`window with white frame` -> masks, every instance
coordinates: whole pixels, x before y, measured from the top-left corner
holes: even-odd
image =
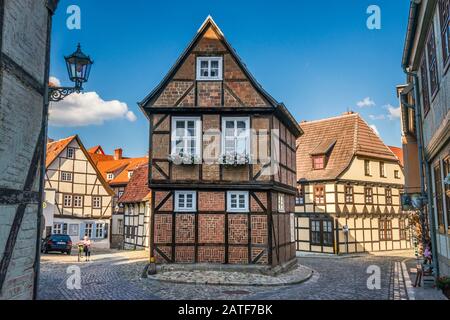
[[[72,159],[74,158],[75,153],[75,149],[73,148],[67,148],[67,158]]]
[[[134,171],[128,171],[128,179],[131,179],[134,173]]]
[[[278,196],[278,211],[283,213],[284,211],[285,213],[285,198],[284,194],[279,193]]]
[[[197,80],[222,80],[222,71],[223,61],[222,57],[197,57]]]
[[[83,206],[83,196],[79,195],[75,195],[73,198],[73,204],[74,208],[82,208]]]
[[[176,191],[175,194],[175,211],[182,212],[194,212],[197,210],[196,205],[196,192],[194,191]]]
[[[114,178],[114,174],[112,173],[107,173],[107,180],[113,180]]]
[[[245,191],[229,191],[227,194],[227,211],[230,212],[248,212],[249,210],[249,193]]]
[[[73,199],[72,195],[64,195],[63,198],[63,206],[66,207],[72,207],[72,199]]]
[[[73,178],[73,177],[72,173],[68,172],[61,172],[61,181],[66,182],[72,182]]]
[[[63,233],[64,231],[64,224],[62,223],[54,223],[53,228],[53,234],[59,235],[61,234],[65,234]]]
[[[105,224],[101,223],[97,224],[96,225],[95,234],[98,239],[104,238],[104,236]]]
[[[222,151],[224,155],[231,154],[242,154],[248,156],[250,155],[250,121],[248,117],[240,117],[238,118],[223,118],[222,122],[223,132],[223,143],[222,141],[223,150]]]
[[[200,152],[201,140],[201,122],[200,118],[196,117],[174,117],[172,120],[172,155],[187,155],[196,156],[200,157],[201,151]]]
[[[85,225],[84,236],[86,236],[90,238],[92,237],[93,225],[93,223],[86,223]]]
[[[94,196],[92,199],[92,207],[95,209],[100,209],[101,207],[101,197],[97,196]]]

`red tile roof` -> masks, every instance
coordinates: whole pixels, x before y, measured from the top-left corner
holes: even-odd
[[[148,164],[139,166],[135,171],[124,192],[123,196],[119,199],[119,202],[124,203],[129,203],[142,202],[150,200],[151,194],[150,190],[148,187]]]
[[[404,162],[403,149],[398,147],[390,146],[389,147],[390,149],[395,155],[399,160],[401,165],[404,166]]]
[[[361,117],[358,113],[350,113],[341,116],[315,121],[299,123],[305,134],[297,140],[297,176],[298,180],[318,181],[329,180],[335,180],[347,169],[354,157],[358,155],[366,157],[399,162],[396,157],[380,138]],[[328,152],[328,162],[325,170],[313,170],[312,165],[312,155],[317,154],[317,149],[321,152]]]
[[[77,136],[72,136],[61,140],[55,141],[54,141],[47,143],[46,162],[46,168],[48,168],[59,155],[73,140],[77,138]]]

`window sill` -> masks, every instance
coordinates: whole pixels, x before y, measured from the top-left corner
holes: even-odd
[[[214,81],[219,82],[224,80],[221,78],[197,78],[196,81],[209,82]]]

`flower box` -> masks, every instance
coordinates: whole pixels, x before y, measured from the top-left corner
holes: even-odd
[[[226,153],[228,154],[221,155],[219,158],[219,163],[226,166],[242,166],[247,165],[250,163],[250,159],[248,155],[247,154],[235,153]]]

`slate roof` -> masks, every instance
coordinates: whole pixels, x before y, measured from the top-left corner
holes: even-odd
[[[299,123],[304,133],[297,141],[297,177],[299,181],[314,181],[335,180],[347,169],[355,156],[359,156],[378,159],[386,161],[400,162],[392,151],[385,145],[381,139],[363,119],[358,113],[348,113],[341,116],[321,120]],[[329,157],[325,170],[313,170],[312,165],[312,155],[323,154],[327,152]]]
[[[146,164],[138,167],[135,171],[122,196],[119,200],[120,203],[129,203],[144,202],[150,200],[151,194],[150,190],[148,186],[148,164]]]

